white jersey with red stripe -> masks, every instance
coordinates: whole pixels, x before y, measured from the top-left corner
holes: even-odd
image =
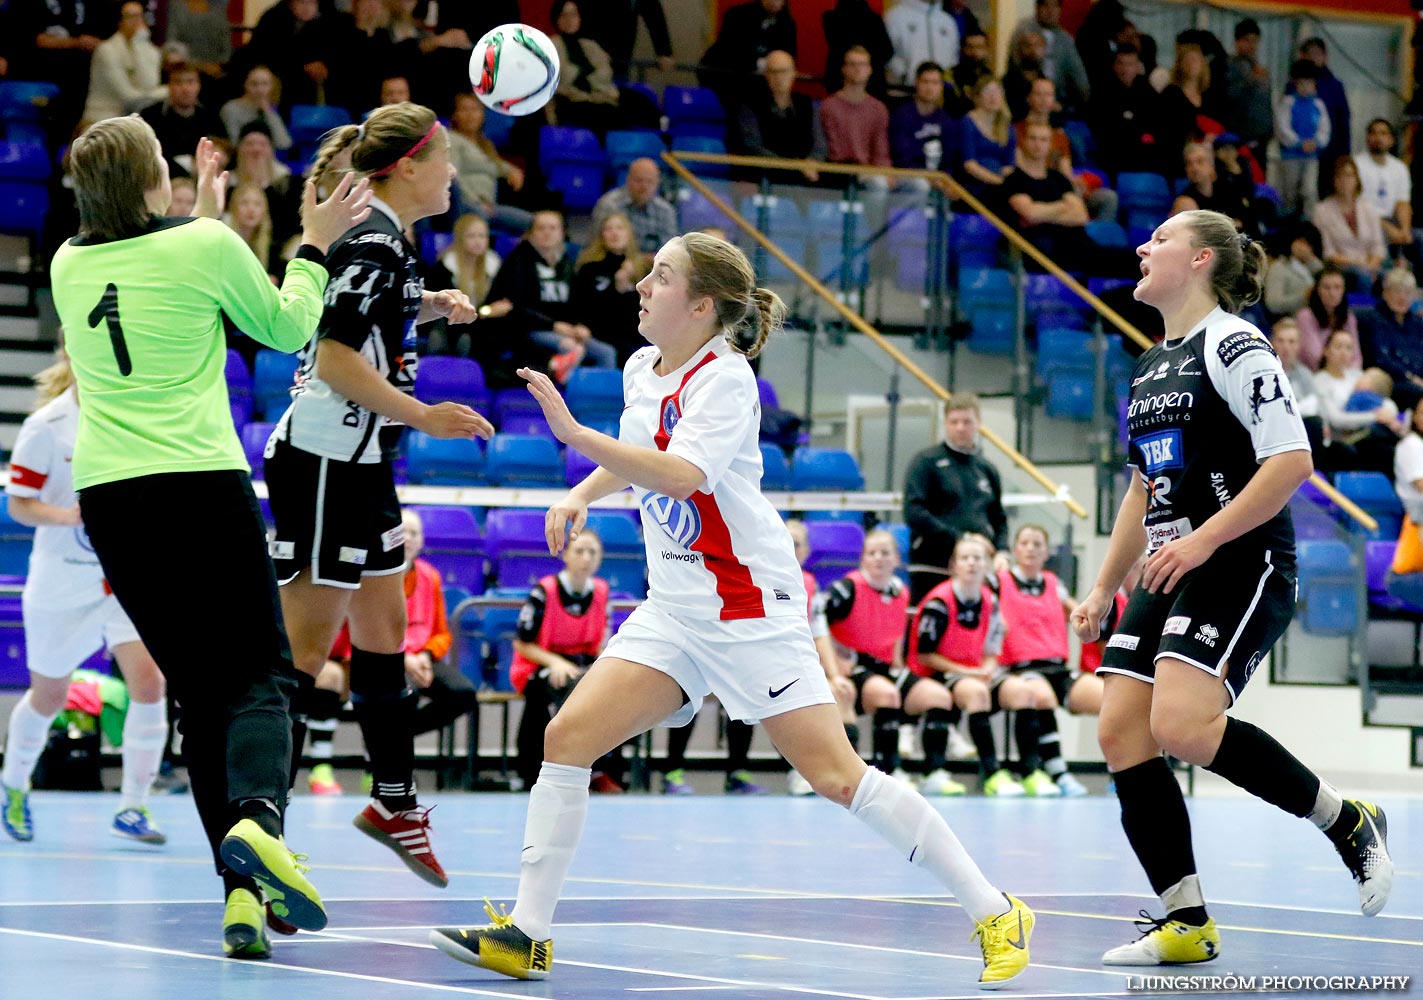
[[[5,491],[11,496],[36,499],[55,507],[73,507],[78,501],[73,487],[72,462],[79,420],[79,404],[73,387],[29,416],[22,425],[11,458],[11,474]],[[24,595],[26,603],[46,607],[75,607],[101,600],[107,592],[101,567],[83,526],[42,525],[36,528]]]
[[[683,502],[634,485],[641,512],[647,555],[650,601],[668,612],[692,618],[730,620],[807,615],[807,597],[789,531],[759,489],[763,469],[759,445],[760,407],[756,380],[747,360],[718,335],[675,372],[659,376],[653,368],[661,353],[654,347],[642,349],[629,360],[624,371],[624,399],[619,438],[626,443],[658,449],[691,462],[707,476],[699,491]]]

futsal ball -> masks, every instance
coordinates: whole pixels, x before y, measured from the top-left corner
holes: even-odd
[[[470,63],[470,76],[475,94],[490,109],[510,116],[524,116],[540,110],[551,98],[558,87],[560,68],[557,52],[551,40],[541,31],[526,24],[510,23],[491,29],[475,44]]]

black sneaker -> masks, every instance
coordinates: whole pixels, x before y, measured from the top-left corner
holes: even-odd
[[[1373,803],[1361,800],[1349,800],[1360,813],[1359,823],[1343,842],[1335,846],[1359,887],[1361,911],[1366,916],[1376,916],[1385,907],[1391,891],[1394,867],[1387,846],[1387,823],[1384,811]]]
[[[552,967],[553,940],[535,941],[513,924],[512,917],[501,911],[497,911],[487,899],[484,908],[493,922],[487,926],[467,929],[455,928],[438,928],[430,932],[429,941],[443,953],[464,963],[488,969],[512,978],[524,980],[546,980]]]

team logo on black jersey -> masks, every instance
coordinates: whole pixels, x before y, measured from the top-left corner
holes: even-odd
[[[1185,359],[1177,365],[1175,373],[1177,377],[1186,377],[1197,376],[1201,374],[1200,370],[1192,367],[1197,360],[1195,354],[1188,354]]]
[[[1264,351],[1273,356],[1275,352],[1266,338],[1259,331],[1251,330],[1238,332],[1225,336],[1217,347],[1218,357],[1224,366],[1229,367],[1242,356],[1255,351]]]
[[[1136,378],[1131,383],[1131,387],[1135,387],[1144,382],[1166,378],[1171,366],[1169,362],[1162,362],[1159,366],[1146,374]]]
[[[648,493],[641,502],[644,510],[673,541],[685,548],[690,548],[700,537],[702,526],[700,514],[694,504],[654,493]]]
[[[1260,412],[1265,405],[1278,401],[1282,402],[1287,413],[1294,415],[1294,410],[1292,398],[1281,382],[1281,374],[1268,372],[1253,378],[1250,401],[1252,426],[1260,423],[1262,419]]]
[[[1168,469],[1178,469],[1183,467],[1181,431],[1175,429],[1144,436],[1138,439],[1137,446],[1141,453],[1146,467],[1146,471],[1153,474]]]

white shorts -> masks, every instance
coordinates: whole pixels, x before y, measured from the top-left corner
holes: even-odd
[[[689,703],[662,724],[677,727],[691,723],[707,694],[714,694],[732,719],[752,723],[796,709],[819,704],[835,704],[805,618],[782,617],[713,622],[670,614],[648,601],[636,608],[611,640],[601,655],[620,658],[656,669],[672,677],[689,697]]]
[[[28,668],[33,672],[51,679],[64,679],[101,647],[111,651],[117,646],[139,640],[138,632],[112,593],[98,602],[76,607],[44,607],[22,602]]]

